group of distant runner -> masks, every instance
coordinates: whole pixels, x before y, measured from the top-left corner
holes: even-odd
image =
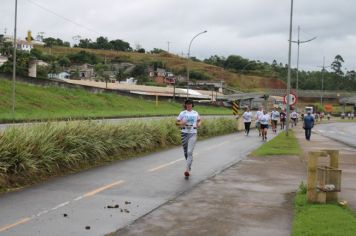
[[[285,110],[279,108],[275,108],[268,114],[266,110],[263,109],[263,107],[259,107],[259,109],[256,113],[254,118],[259,134],[262,138],[262,142],[267,140],[267,131],[270,125],[274,134],[278,133],[277,132],[278,122],[280,125],[280,129],[284,131],[287,117]],[[303,127],[306,131],[306,139],[310,141],[310,133],[312,127],[313,127],[316,119],[322,119],[323,115],[312,115],[309,111],[305,116],[302,113]],[[250,127],[253,119],[253,116],[249,108],[250,107],[246,107],[244,112],[242,116],[245,127],[245,135],[248,136],[250,131]],[[294,109],[290,114],[291,127],[297,126],[299,115]]]

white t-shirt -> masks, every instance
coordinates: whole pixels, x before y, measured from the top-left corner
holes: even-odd
[[[177,118],[177,121],[184,121],[186,122],[185,126],[181,129],[182,132],[187,133],[197,133],[197,123],[200,119],[198,112],[194,111],[195,110],[189,111],[185,110],[181,112],[180,113]]]
[[[260,118],[263,114],[263,111],[260,111],[260,110],[256,112],[256,122],[259,122]]]
[[[273,120],[277,120],[278,122],[280,115],[281,114],[277,111],[272,111],[271,114],[271,119]]]
[[[244,123],[249,122],[253,121],[252,120],[252,113],[249,111],[245,111],[243,114],[243,119]]]
[[[298,118],[298,113],[294,111],[291,113],[291,118],[296,118],[294,119]]]
[[[265,114],[261,116],[260,119],[260,123],[264,125],[268,125],[269,124],[270,116],[271,115]]]

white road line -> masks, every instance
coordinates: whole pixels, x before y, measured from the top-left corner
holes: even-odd
[[[41,212],[37,214],[36,213],[36,217],[38,217],[49,212],[48,210],[45,210]]]
[[[83,196],[80,196],[74,199],[72,200],[77,201],[83,199]]]
[[[65,206],[69,204],[71,202],[68,201],[63,203],[62,203],[52,208],[51,209],[51,210],[55,210]]]

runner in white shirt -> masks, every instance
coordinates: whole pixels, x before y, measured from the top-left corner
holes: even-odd
[[[279,120],[280,114],[276,109],[277,108],[273,108],[273,111],[271,113],[272,129],[273,133],[276,133],[278,120]]]
[[[262,133],[262,141],[268,140],[267,139],[267,135],[268,125],[270,120],[270,116],[268,115],[266,111],[263,111],[263,115],[260,117],[260,121]]]
[[[293,111],[290,116],[291,116],[292,124],[291,125],[292,127],[297,125],[298,113],[295,111]]]
[[[247,108],[246,106],[245,111],[242,116],[243,117],[243,121],[245,126],[245,135],[248,136],[250,130],[250,126],[252,121],[252,114],[248,106]]]
[[[195,111],[191,109],[194,105],[192,100],[189,99],[185,101],[185,110],[181,112],[178,116],[176,120],[176,125],[179,125],[181,128],[181,139],[185,157],[186,161],[186,170],[184,174],[187,179],[190,175],[191,168],[193,160],[193,151],[196,143],[197,137],[197,128],[199,128],[201,124],[201,120],[199,114]]]
[[[261,136],[261,132],[260,121],[259,121],[261,116],[263,115],[263,110],[262,106],[260,106],[258,112],[257,110],[255,118],[256,122],[256,128],[257,128],[259,132],[259,136]]]

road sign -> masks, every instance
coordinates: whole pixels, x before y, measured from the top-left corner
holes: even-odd
[[[289,105],[294,105],[297,101],[297,96],[295,94],[291,93],[289,95]],[[288,95],[285,95],[284,98],[284,103],[287,104],[288,100]]]

